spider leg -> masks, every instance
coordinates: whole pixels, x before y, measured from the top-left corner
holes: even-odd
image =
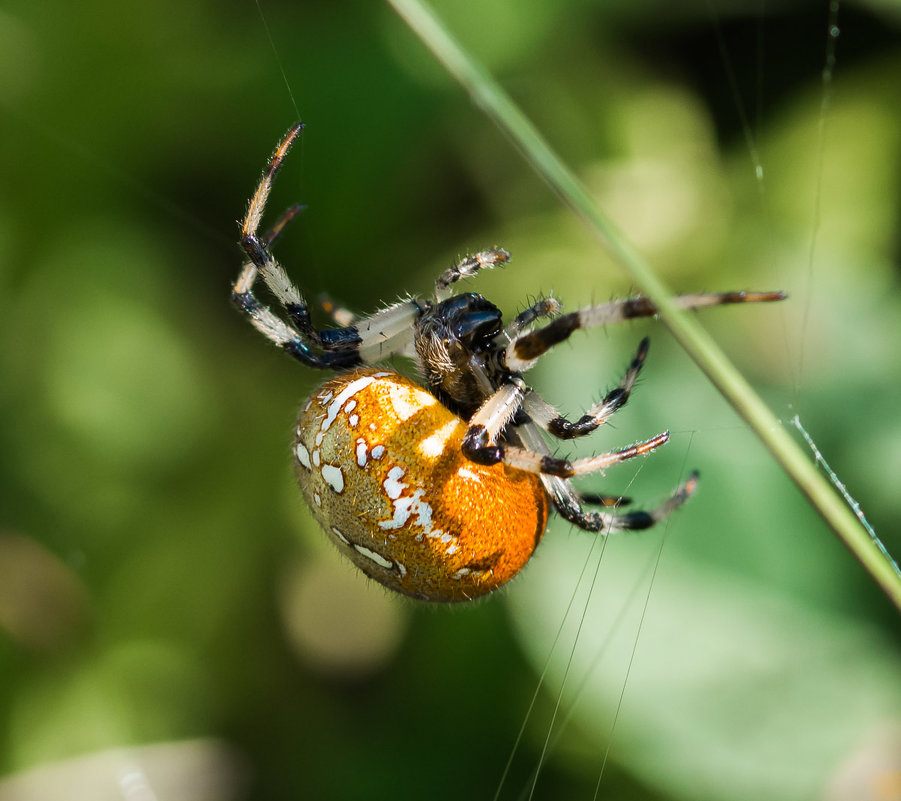
[[[302,206],[293,206],[280,216],[271,230],[263,237],[258,236],[258,231],[274,180],[287,154],[304,126],[300,122],[289,130],[276,149],[252,197],[242,225],[241,244],[247,258],[233,287],[233,301],[261,333],[308,366],[327,369],[340,369],[378,360],[408,347],[412,325],[428,306],[424,302],[411,299],[394,305],[356,323],[339,328],[318,330],[313,326],[306,301],[288,277],[284,269],[271,254],[270,246],[286,226],[301,210]],[[287,312],[288,322],[282,320],[256,298],[252,288],[258,276],[262,278],[268,288]]]
[[[518,336],[506,348],[506,365],[511,372],[523,372],[532,366],[537,359],[553,346],[565,340],[576,330],[602,326],[629,319],[655,316],[658,312],[657,307],[647,298],[637,297],[589,307],[562,315],[543,327]],[[718,305],[739,303],[768,302],[785,299],[785,292],[728,292],[726,293],[680,295],[673,299],[676,306],[683,309],[695,309]]]
[[[462,449],[467,458],[477,463],[489,465],[499,462],[530,473],[568,478],[602,470],[612,465],[650,452],[668,442],[669,432],[664,432],[646,441],[635,444],[622,449],[571,461],[551,456],[545,447],[539,452],[499,441],[500,434],[521,407],[528,388],[520,378],[513,377],[490,396],[469,421],[469,427],[463,439]]]
[[[306,207],[300,204],[295,204],[288,208],[278,219],[263,239],[267,247],[276,241],[288,223],[296,217]],[[258,275],[258,270],[252,261],[247,261],[242,264],[239,276],[233,287],[233,294],[239,294],[243,295],[251,292],[252,287]]]
[[[354,348],[361,341],[358,332],[351,326],[343,328],[318,331],[313,326],[306,301],[291,281],[284,269],[270,253],[270,238],[257,235],[267,201],[276,177],[291,147],[303,128],[303,123],[297,123],[288,132],[277,147],[251,199],[242,227],[240,243],[250,261],[288,314],[292,326],[314,346],[326,350],[342,350]],[[275,227],[276,235],[297,213],[282,215]]]
[[[694,472],[662,504],[650,511],[637,510],[621,514],[597,510],[584,510],[583,505],[597,500],[614,501],[613,505],[622,505],[627,499],[618,504],[610,497],[578,493],[569,480],[549,475],[542,475],[541,479],[556,508],[561,515],[575,526],[588,531],[606,533],[613,531],[638,530],[649,528],[664,519],[687,501],[696,490],[699,473]],[[547,452],[547,446],[535,425],[528,423],[518,428],[515,433],[524,446],[539,452]]]
[[[549,297],[540,299],[531,306],[518,314],[505,328],[500,336],[508,343],[522,332],[536,320],[545,317],[554,317],[561,309],[561,304],[555,298]]]
[[[286,226],[302,212],[307,208],[302,204],[294,204],[285,210],[272,226],[267,233],[263,240],[267,248],[271,247],[281,234]]]
[[[624,496],[610,496],[605,494],[591,493],[587,493],[579,491],[577,495],[580,501],[584,504],[604,506],[617,508],[628,505],[632,503],[632,499]]]
[[[233,299],[238,308],[249,317],[253,325],[265,336],[307,366],[323,369],[341,369],[364,364],[376,363],[393,354],[406,352],[411,340],[412,325],[421,315],[424,307],[421,302],[413,299],[396,304],[359,321],[354,328],[359,337],[357,345],[352,349],[339,349],[318,353],[306,337],[258,301],[252,291],[245,287],[246,276],[243,272],[233,291]]]
[[[503,264],[509,261],[510,255],[507,251],[501,248],[493,248],[464,257],[459,263],[440,274],[435,282],[435,296],[438,301],[445,300],[450,294],[450,286],[460,280],[474,275],[483,269],[489,269],[499,264]]]
[[[523,409],[536,424],[558,439],[570,439],[587,435],[604,423],[616,412],[624,406],[628,399],[647,355],[649,346],[649,338],[645,337],[641,342],[636,355],[631,362],[618,387],[612,390],[598,403],[593,406],[577,421],[571,422],[564,417],[551,405],[534,392],[527,394],[523,401]]]
[[[340,326],[356,326],[362,340],[360,347],[362,360],[366,363],[378,361],[393,354],[401,354],[413,357],[416,353],[411,351],[413,338],[410,333],[411,328],[429,306],[427,302],[412,297],[379,311],[368,317],[362,318],[346,308],[337,304],[328,295],[322,294],[319,299],[319,307]]]
[[[317,353],[310,345],[306,338],[276,315],[270,309],[259,302],[251,291],[243,291],[240,279],[232,293],[233,300],[238,309],[247,316],[257,330],[306,366],[323,369],[341,369],[361,364],[359,350],[346,350],[329,353]]]
[[[587,496],[580,496],[567,481],[558,478],[550,477],[545,483],[557,511],[567,520],[578,527],[588,531],[603,532],[646,529],[652,527],[671,514],[688,500],[696,490],[698,479],[698,472],[693,472],[688,479],[677,487],[666,501],[649,511],[636,510],[620,514],[596,510],[586,510],[581,507]]]
[[[275,178],[282,164],[292,145],[303,129],[304,124],[299,122],[290,128],[277,147],[251,199],[242,227],[242,234],[255,236],[259,228],[267,200]]]
[[[407,354],[412,344],[415,323],[431,305],[427,302],[413,296],[385,308],[357,321],[354,326],[360,337],[359,352],[361,360],[367,364],[378,362],[393,354]]]

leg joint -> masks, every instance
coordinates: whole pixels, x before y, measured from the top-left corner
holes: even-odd
[[[468,459],[478,464],[487,465],[497,464],[503,459],[504,451],[502,447],[490,444],[487,428],[483,425],[478,424],[470,427],[463,439],[462,446],[462,452]]]

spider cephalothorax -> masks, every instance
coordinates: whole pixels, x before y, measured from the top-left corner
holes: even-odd
[[[522,376],[546,351],[578,330],[657,314],[653,303],[643,297],[592,306],[562,315],[554,298],[540,299],[505,326],[500,309],[479,294],[450,294],[453,283],[509,260],[509,254],[498,247],[469,256],[437,277],[433,299],[408,298],[361,320],[329,303],[325,304],[339,328],[316,329],[305,300],[270,252],[273,241],[301,207],[290,207],[264,237],[257,233],[274,177],[303,125],[297,124],[282,139],[251,201],[243,223],[241,243],[247,258],[232,291],[235,303],[261,333],[307,366],[340,371],[316,390],[300,411],[294,442],[295,466],[299,484],[314,515],[338,547],[368,575],[395,591],[428,601],[463,601],[489,593],[520,572],[543,535],[550,505],[576,526],[594,532],[641,529],[654,525],[684,503],[697,487],[695,472],[663,503],[651,511],[618,512],[627,499],[579,492],[569,481],[656,449],[668,440],[667,432],[628,447],[572,461],[552,455],[543,435],[568,440],[591,433],[626,403],[645,360],[649,341],[644,338],[618,386],[572,423],[526,385]],[[781,300],[782,292],[682,295],[675,300],[682,308]],[[415,357],[426,388],[390,369],[373,367],[395,353]],[[286,312],[284,320],[258,301],[252,290],[260,276]]]
[[[479,294],[467,293],[452,297],[433,306],[415,323],[414,342],[420,373],[431,390],[441,397],[444,403],[458,415],[468,416],[474,413],[485,397],[485,389],[479,378],[486,375],[492,387],[496,387],[505,371],[497,362],[499,347],[496,337],[502,332],[502,316],[499,309]]]

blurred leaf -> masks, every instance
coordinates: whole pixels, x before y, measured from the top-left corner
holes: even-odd
[[[578,548],[558,534],[548,536],[528,573],[529,591],[509,595],[520,636],[536,670],[540,670],[557,636],[565,645],[552,661],[547,681],[552,691],[562,686],[569,670],[563,705],[582,736],[592,736],[598,771],[609,742],[613,758],[662,791],[684,799],[793,799],[816,796],[838,764],[889,721],[901,726],[901,655],[878,630],[859,619],[810,607],[735,575],[719,574],[666,549],[658,571],[652,575],[658,544],[627,537],[610,541],[589,600],[582,590],[560,636],[561,619],[588,554],[584,542]],[[566,661],[584,604],[588,607],[571,666]],[[673,538],[688,524],[681,519],[671,525]],[[599,547],[588,568],[591,576]],[[649,593],[647,615],[641,615]],[[622,709],[617,707],[625,685]]]

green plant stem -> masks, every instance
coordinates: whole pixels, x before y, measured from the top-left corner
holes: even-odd
[[[680,344],[755,433],[816,510],[897,606],[901,610],[901,575],[818,470],[813,462],[695,319],[676,308],[671,299],[672,293],[655,274],[648,264],[597,206],[582,184],[551,149],[536,129],[493,78],[464,51],[430,10],[418,0],[387,0],[447,70],[470,94],[474,103],[510,138],[531,165],[570,208],[584,220],[603,246],[624,269],[635,284],[658,308],[660,318]]]

